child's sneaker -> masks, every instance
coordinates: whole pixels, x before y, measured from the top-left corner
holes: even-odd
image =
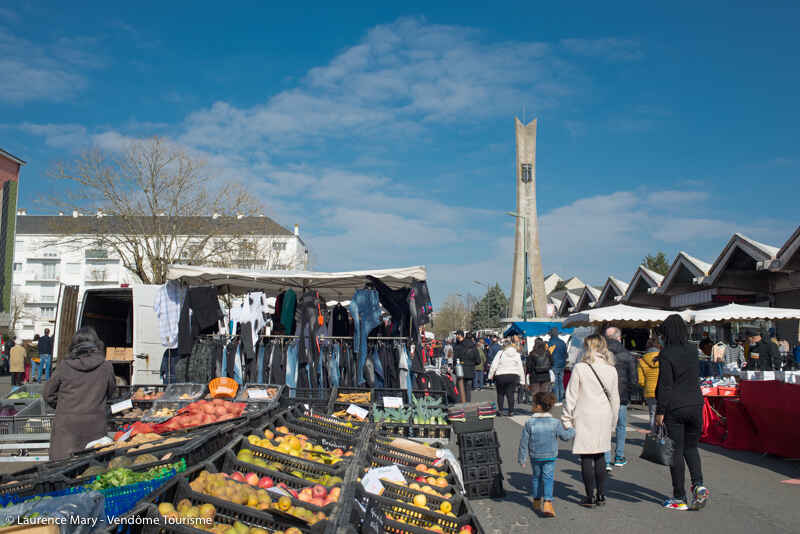
[[[617,456],[614,461],[614,466],[621,467],[625,466],[628,462],[626,458],[624,457]]]
[[[542,500],[540,499],[533,499],[533,510],[536,512],[540,512],[542,508]]]
[[[609,473],[613,471],[613,468],[611,463],[607,463],[606,466],[606,472],[610,472]]]
[[[676,499],[670,499],[664,502],[663,507],[667,509],[679,511],[688,511],[689,507],[684,500]]]
[[[701,509],[705,506],[710,495],[709,490],[704,486],[701,485],[697,486],[692,486],[692,495],[693,499],[692,502],[691,509],[696,511]]]

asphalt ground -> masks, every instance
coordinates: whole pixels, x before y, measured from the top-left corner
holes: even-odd
[[[484,499],[471,501],[486,534],[512,534],[544,531],[560,533],[705,533],[777,533],[800,532],[800,484],[800,462],[701,444],[701,457],[705,483],[712,493],[708,504],[701,512],[662,510],[661,505],[672,493],[669,469],[639,458],[649,422],[646,407],[630,406],[625,454],[629,463],[624,467],[615,467],[607,484],[607,505],[601,508],[585,509],[579,505],[584,495],[579,459],[571,453],[571,442],[560,442],[560,452],[556,467],[554,495],[555,518],[538,517],[532,508],[530,490],[532,476],[529,462],[524,469],[517,464],[517,451],[523,423],[530,417],[530,405],[517,406],[517,416],[496,418],[495,427],[499,439],[506,496],[500,499]],[[494,390],[487,389],[473,393],[473,400],[496,400]],[[554,415],[559,416],[559,408],[554,408]]]

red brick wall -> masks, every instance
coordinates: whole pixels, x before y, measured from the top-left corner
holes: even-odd
[[[17,180],[19,171],[19,164],[0,155],[0,185],[10,180]]]

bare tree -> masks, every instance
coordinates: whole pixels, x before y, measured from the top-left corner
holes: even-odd
[[[449,333],[459,329],[465,329],[468,321],[469,311],[463,299],[457,295],[449,295],[439,308],[433,319],[433,331],[438,339],[445,339]]]
[[[97,149],[88,150],[74,161],[57,165],[52,174],[55,178],[72,182],[70,199],[61,199],[57,204],[67,209],[81,211],[90,210],[98,215],[83,217],[63,217],[58,234],[69,234],[69,239],[85,249],[87,242],[101,250],[114,250],[125,268],[147,284],[164,284],[168,266],[173,263],[229,265],[239,258],[244,246],[251,247],[250,259],[270,262],[275,252],[272,242],[268,244],[269,251],[260,250],[250,235],[264,232],[253,232],[252,224],[243,224],[242,218],[254,216],[258,208],[255,199],[241,186],[213,179],[204,173],[204,164],[180,148],[158,137],[133,143],[120,156]]]
[[[25,319],[33,317],[33,314],[26,310],[25,305],[31,301],[31,296],[25,292],[14,292],[12,299],[11,319],[9,325],[9,332],[12,336],[16,333],[18,324]]]

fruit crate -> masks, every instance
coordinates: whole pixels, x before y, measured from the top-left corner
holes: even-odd
[[[351,423],[349,426],[346,422],[334,417],[320,414],[314,414],[308,415],[301,409],[295,408],[286,412],[287,421],[312,429],[322,434],[329,435],[333,437],[338,436],[346,437],[350,439],[360,439],[365,429],[368,425],[361,423]]]
[[[215,521],[231,524],[237,521],[273,532],[291,527],[295,527],[305,534],[321,534],[332,524],[332,520],[323,520],[312,526],[299,519],[279,513],[274,510],[259,510],[219,498],[195,492],[190,488],[188,480],[195,478],[200,471],[209,466],[199,465],[185,474],[166,484],[148,498],[148,502],[154,505],[166,502],[176,505],[181,500],[186,498],[194,505],[211,504],[216,508]],[[189,527],[174,525],[185,530],[174,530],[174,532],[197,532]],[[152,530],[145,530],[145,532],[164,532],[163,528]]]
[[[420,495],[425,495],[429,506],[433,510],[440,510],[442,502],[449,501],[452,507],[452,513],[459,517],[471,513],[462,497],[457,493],[451,493],[452,497],[448,498],[443,497],[424,492],[420,490],[411,489],[408,485],[399,485],[382,479],[381,483],[384,487],[383,497],[405,502],[412,501],[415,496]],[[433,490],[442,493],[449,493],[446,491],[440,491],[439,487],[431,486]]]
[[[505,497],[505,491],[503,487],[503,481],[502,476],[499,475],[494,478],[465,483],[465,487],[466,497],[469,499],[475,499],[490,498]]]
[[[491,480],[502,475],[499,464],[486,464],[488,465],[472,466],[462,466],[463,481],[465,486],[473,482]]]
[[[258,466],[239,462],[233,457],[234,463],[229,463],[230,451],[223,455],[214,457],[200,466],[206,469],[195,470],[185,478],[189,485],[196,480],[200,473],[204,470],[210,473],[223,473],[231,475],[238,471],[243,475],[255,474],[258,478],[269,477],[275,481],[275,472],[264,474],[263,469],[259,470]],[[297,495],[299,491],[306,488],[311,489],[316,484],[308,484],[299,488],[294,488],[279,479],[275,486],[279,483],[285,484],[287,488],[281,488],[288,493],[293,505],[306,508],[315,513],[322,512],[328,517],[332,517],[335,513],[338,502],[320,506],[300,500]],[[257,487],[247,482],[232,481],[247,487]],[[340,493],[342,481],[334,486]],[[270,492],[272,499],[276,499],[280,496]],[[233,468],[237,464],[244,468]],[[324,486],[327,492],[329,487]],[[202,491],[197,493],[205,495]]]
[[[43,400],[42,398],[44,390],[44,383],[29,383],[15,388],[10,391],[3,401],[4,404],[10,404],[16,407],[23,407],[37,400]],[[29,397],[18,399],[9,399],[10,396],[17,393],[23,393],[39,395],[34,397]]]
[[[416,470],[415,466],[410,466],[405,464],[401,464],[394,460],[388,458],[384,455],[378,455],[372,451],[367,452],[367,467],[379,467],[395,465],[401,470],[406,477],[409,483],[414,482],[420,477],[425,478],[431,476],[429,473]],[[445,478],[450,488],[455,488],[457,484],[454,475],[450,473]],[[439,471],[437,467],[437,472]]]
[[[261,403],[278,402],[281,398],[283,394],[284,385],[255,383],[248,383],[240,387],[235,400],[238,402],[248,402]],[[247,391],[249,389],[264,390],[268,391],[274,388],[275,392],[272,397],[264,399],[258,398],[250,398]]]
[[[359,511],[366,510],[366,518],[369,522],[373,517],[379,520],[383,525],[382,532],[388,532],[429,534],[433,526],[438,526],[443,534],[458,534],[465,525],[470,525],[475,533],[484,533],[473,515],[451,517],[407,503],[377,495],[367,493],[361,488],[357,488],[355,494],[355,501],[359,504],[354,509],[354,519],[359,520],[365,519]]]
[[[369,388],[351,387],[337,387],[334,391],[334,395],[332,395],[332,404],[342,404],[348,406],[354,404],[366,408],[370,408],[375,398],[374,390]],[[369,397],[364,401],[354,402],[340,398],[342,394],[346,395],[359,394],[369,394]]]
[[[339,462],[333,465],[324,464],[268,449],[257,446],[248,442],[246,437],[243,436],[235,450],[238,458],[241,450],[249,450],[254,458],[259,458],[268,463],[273,462],[281,463],[293,469],[318,471],[343,478],[346,467],[350,464],[349,459],[344,458]]]
[[[327,388],[323,389],[290,388],[286,386],[280,400],[281,407],[298,406],[303,408],[307,405],[306,409],[324,414],[328,412],[328,408],[333,397],[335,390]]]
[[[276,435],[281,435],[277,432],[277,428],[284,427],[292,433],[297,434],[302,434],[308,437],[309,441],[327,448],[334,449],[340,448],[344,451],[352,451],[358,442],[358,436],[353,437],[344,435],[338,435],[332,432],[320,432],[318,429],[311,426],[289,421],[285,414],[280,414],[268,424],[258,428],[254,433],[263,436],[264,430],[268,429]]]
[[[51,492],[56,489],[56,481],[59,480],[58,475],[51,475],[43,474],[34,478],[28,478],[17,481],[10,481],[0,487],[0,506],[5,506],[11,503],[15,503],[26,498]]]
[[[476,466],[490,464],[501,464],[502,460],[499,453],[499,446],[490,446],[481,448],[461,449],[459,459],[462,466]]]
[[[458,434],[458,441],[459,449],[470,449],[497,446],[499,442],[496,431],[492,430],[491,431],[477,432],[472,433]]]
[[[131,399],[135,407],[141,407],[150,406],[156,400],[162,400],[167,385],[162,384],[154,385],[118,385],[116,392],[112,400],[108,400],[109,404],[113,404],[120,401]],[[140,391],[144,394],[162,394],[158,399],[140,399],[134,398],[136,393]]]
[[[193,401],[174,401],[163,399],[152,402],[152,407],[147,411],[141,419],[142,422],[155,423],[162,423],[167,421],[176,415],[180,409],[191,403]],[[174,412],[172,416],[157,416],[156,413],[163,409],[168,409]]]
[[[449,465],[443,460],[439,460],[438,465],[435,465],[438,460],[424,455],[416,454],[394,446],[375,437],[370,444],[370,451],[379,455],[386,456],[391,459],[408,466],[414,467],[420,464],[425,464],[436,469],[438,471],[450,472]]]
[[[168,401],[188,401],[190,402],[201,399],[207,391],[207,384],[181,383],[167,385],[164,395],[161,400]]]
[[[52,481],[55,491],[65,490],[69,488],[85,486],[95,481],[99,477],[96,475],[92,475],[84,477],[79,476],[88,468],[94,466],[107,467],[107,464],[102,464],[93,460],[87,460],[62,471],[61,473],[52,477]],[[165,469],[175,464],[182,464],[177,468],[177,472],[182,472],[186,470],[186,463],[184,459],[170,457],[172,458],[138,465],[130,465],[127,468],[135,472],[143,472],[155,467],[161,467]]]

